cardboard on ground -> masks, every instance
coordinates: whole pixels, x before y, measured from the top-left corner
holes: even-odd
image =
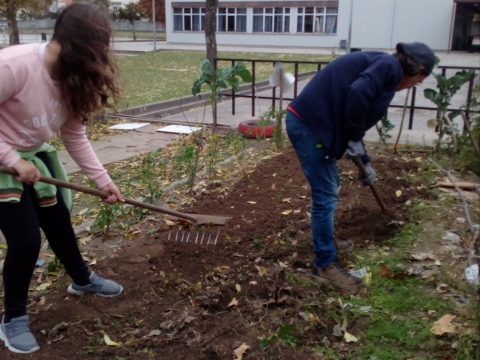
[[[125,130],[130,130],[139,128],[145,126],[149,125],[149,123],[125,123],[121,124],[114,125],[108,128],[108,129]]]
[[[156,131],[159,132],[175,133],[184,134],[190,134],[194,132],[198,131],[202,128],[198,127],[194,127],[181,125],[170,125],[165,127],[157,129]]]

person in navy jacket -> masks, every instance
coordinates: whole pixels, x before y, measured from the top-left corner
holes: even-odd
[[[435,54],[426,44],[416,43],[398,43],[394,55],[380,52],[354,52],[336,59],[316,74],[299,95],[287,106],[286,129],[311,188],[312,196],[311,222],[313,247],[315,259],[312,275],[324,283],[332,283],[338,287],[354,290],[363,285],[362,280],[347,273],[335,262],[337,251],[350,251],[354,245],[350,240],[334,239],[334,213],[338,200],[338,189],[340,178],[336,163],[346,152],[350,159],[361,158],[369,174],[366,178],[359,174],[359,178],[365,186],[373,184],[375,175],[363,143],[364,134],[372,127],[387,113],[388,107],[396,92],[413,87],[430,75],[435,64]]]

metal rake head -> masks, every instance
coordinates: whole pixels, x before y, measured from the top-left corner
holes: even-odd
[[[169,241],[182,242],[189,243],[190,242],[194,244],[201,245],[205,242],[206,245],[216,245],[220,234],[221,228],[219,227],[215,235],[215,231],[207,231],[209,228],[204,227],[195,232],[187,228],[181,227],[170,227],[170,229],[167,240]]]

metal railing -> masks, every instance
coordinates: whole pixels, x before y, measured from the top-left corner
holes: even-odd
[[[275,105],[275,101],[280,99],[276,97],[276,88],[272,88],[272,96],[256,96],[256,63],[271,63],[273,67],[278,60],[262,60],[242,59],[220,58],[216,58],[214,62],[214,69],[216,70],[220,61],[230,61],[232,68],[236,62],[252,63],[252,73],[251,94],[237,94],[233,91],[226,93],[222,93],[223,96],[230,96],[232,99],[232,115],[235,115],[235,98],[251,98],[252,116],[255,116],[255,99],[272,100],[272,105]],[[445,77],[447,70],[469,70],[473,71],[470,79],[468,83],[468,87],[467,98],[465,104],[469,104],[472,99],[475,75],[476,72],[480,72],[480,67],[456,66],[438,66],[437,70],[440,69]],[[298,95],[299,69],[299,64],[317,65],[317,71],[321,70],[323,66],[327,65],[330,62],[294,61],[282,61],[283,64],[294,64],[294,77],[295,75],[293,98],[283,98],[283,100],[290,101]],[[428,110],[437,111],[437,107],[421,106],[416,106],[417,89],[413,86],[410,103],[407,107],[409,110],[409,130],[413,129],[413,121],[415,110]],[[448,108],[448,111],[457,111],[464,110],[468,118],[471,113],[477,113],[480,111],[473,111],[468,109],[452,108]],[[394,105],[390,104],[389,108],[403,108],[403,105]],[[216,112],[215,112],[214,125],[217,125]]]

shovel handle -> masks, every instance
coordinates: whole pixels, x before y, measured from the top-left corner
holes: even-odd
[[[379,195],[376,188],[373,184],[369,185],[369,186],[377,202],[381,208],[383,213],[386,213],[387,211],[386,207],[383,201]],[[363,177],[367,178],[371,174],[369,174],[360,158],[357,157],[352,159],[355,164],[358,168],[363,176]]]
[[[110,193],[77,184],[64,181],[55,178],[47,177],[42,175],[38,181],[46,183],[53,185],[81,192],[86,193],[103,198],[107,198],[111,195]],[[192,215],[183,213],[168,209],[156,206],[136,200],[124,198],[124,202],[128,204],[147,209],[171,215],[175,216],[195,222],[199,219]],[[18,173],[12,168],[5,167],[0,165],[0,173],[3,173],[15,176],[18,176]]]

